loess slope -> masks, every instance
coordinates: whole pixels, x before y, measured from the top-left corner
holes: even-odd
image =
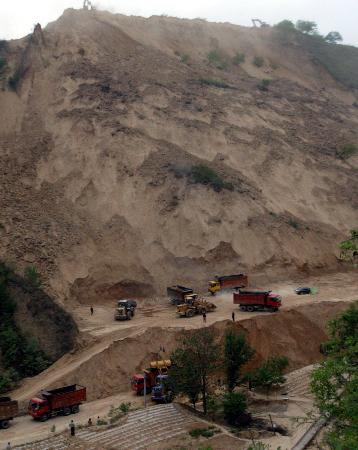
[[[180,282],[204,286],[205,280],[222,271],[278,271],[336,267],[337,244],[358,222],[357,154],[346,160],[337,159],[337,153],[344,145],[358,143],[358,110],[353,106],[356,94],[341,85],[299,45],[282,43],[273,30],[254,30],[231,25],[155,17],[147,19],[96,12],[67,10],[58,21],[22,40],[11,42],[2,51],[8,62],[0,98],[0,147],[1,167],[0,258],[15,259],[22,268],[30,262],[38,267],[48,283],[48,289],[64,301],[72,298],[84,302],[102,302],[123,295],[148,296],[160,291],[169,283]],[[208,166],[234,188],[218,191],[207,185],[195,184],[187,174],[196,165]],[[218,69],[206,58],[210,51],[216,51],[224,61],[229,61],[225,70]],[[231,65],[231,59],[238,51],[246,54],[246,62],[240,66]],[[272,79],[268,92],[258,89],[257,85],[264,78]],[[6,77],[17,75],[15,90],[9,90]],[[251,63],[255,55],[265,58],[261,69]],[[212,79],[220,80],[222,87],[213,86]]]

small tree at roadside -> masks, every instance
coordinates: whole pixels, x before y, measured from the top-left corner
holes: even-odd
[[[204,415],[207,413],[207,400],[210,375],[221,365],[220,356],[220,347],[215,341],[216,336],[213,330],[208,328],[203,328],[188,335],[183,338],[179,346],[171,355],[172,367],[170,375],[175,387],[176,392],[185,394],[189,397],[194,406],[198,399],[199,393],[202,395]]]
[[[237,384],[240,377],[240,371],[243,365],[251,359],[255,352],[246,341],[245,335],[234,328],[228,329],[225,334],[225,363],[227,384],[229,392],[232,392]]]
[[[231,425],[237,424],[238,418],[246,411],[247,407],[247,402],[246,395],[242,392],[230,392],[225,395],[223,402],[223,407],[225,420]]]
[[[253,387],[265,387],[268,395],[270,389],[275,385],[279,385],[285,383],[285,378],[283,373],[289,364],[287,357],[281,356],[276,357],[271,357],[266,360],[261,366],[251,373],[248,377],[250,382]]]

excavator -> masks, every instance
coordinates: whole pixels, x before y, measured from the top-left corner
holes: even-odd
[[[95,9],[91,1],[89,0],[84,0],[83,5],[83,9],[86,10],[93,10]]]
[[[259,19],[252,19],[253,26],[256,27],[269,27],[269,24],[265,23],[267,22],[262,21]]]

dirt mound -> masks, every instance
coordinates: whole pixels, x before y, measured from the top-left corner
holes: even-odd
[[[50,292],[55,293],[61,301],[103,302],[121,295],[150,295],[170,284],[187,283],[202,287],[208,278],[221,271],[290,270],[335,267],[338,243],[358,221],[357,155],[345,160],[336,157],[343,146],[357,142],[358,110],[352,106],[354,93],[341,86],[301,47],[282,43],[272,30],[253,30],[231,25],[155,17],[144,19],[100,12],[67,10],[58,21],[22,40],[9,43],[3,53],[7,63],[0,93],[0,134],[1,178],[0,257],[15,260],[21,270],[31,261],[42,273]],[[237,52],[246,53],[245,62],[240,67],[231,62]],[[272,80],[267,91],[257,86],[268,77]],[[252,62],[255,55],[264,58],[260,68]]]
[[[143,371],[150,361],[159,359],[166,358],[177,345],[179,338],[192,331],[178,328],[151,327],[141,331],[133,329],[129,336],[110,341],[97,344],[97,346],[85,349],[72,356],[68,355],[33,380],[28,380],[18,391],[14,393],[14,397],[25,401],[46,385],[47,388],[68,384],[76,383],[87,386],[89,400],[97,399],[129,390],[131,377],[134,373]],[[237,322],[234,326],[246,333],[249,343],[256,349],[255,357],[246,370],[259,366],[263,360],[274,355],[284,355],[288,357],[290,362],[289,370],[294,370],[314,363],[321,359],[320,344],[327,338],[325,329],[327,321],[348,306],[346,302],[323,302],[312,305],[302,306],[298,309],[284,310],[278,314],[260,315]],[[221,321],[211,325],[218,331],[218,336],[222,338],[226,329],[234,325],[229,321]]]

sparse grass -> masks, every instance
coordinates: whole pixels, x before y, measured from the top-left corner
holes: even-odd
[[[191,57],[187,54],[181,54],[180,57],[180,61],[185,64],[187,64],[189,62],[190,58]]]
[[[24,273],[25,280],[32,286],[35,287],[39,287],[41,284],[41,280],[40,275],[36,267],[32,266],[27,266]]]
[[[193,182],[197,184],[201,184],[206,185],[212,187],[215,191],[219,192],[224,189],[232,191],[235,189],[232,183],[226,182],[213,170],[207,166],[203,165],[196,165],[191,168],[189,175]]]
[[[219,52],[215,50],[210,52],[207,56],[209,63],[215,67],[220,70],[227,70],[228,66],[228,62],[226,58],[219,53]]]
[[[129,403],[122,403],[117,407],[111,406],[109,413],[108,412],[109,422],[112,424],[117,423],[119,419],[123,417],[127,414],[129,413],[131,405],[130,401]]]
[[[201,436],[208,438],[213,437],[215,434],[220,433],[221,433],[221,430],[215,427],[211,426],[210,427],[204,428],[195,428],[189,431],[190,436],[197,439],[198,438]]]
[[[208,78],[202,78],[199,80],[202,85],[214,86],[214,87],[226,89],[232,88],[232,86],[221,80],[214,79]]]
[[[255,56],[253,59],[252,64],[259,68],[261,68],[264,64],[264,60],[263,58],[259,56]]]
[[[272,80],[268,79],[263,79],[257,86],[259,90],[264,91],[268,91],[269,89],[270,83],[271,85]]]
[[[233,64],[237,66],[245,62],[245,54],[243,53],[239,53],[239,52],[233,57],[232,62]]]
[[[348,144],[344,146],[339,150],[337,151],[336,152],[337,159],[338,158],[342,160],[346,160],[358,153],[358,147],[354,144]]]
[[[299,224],[295,219],[291,218],[289,218],[288,223],[289,225],[295,229],[299,229]]]

